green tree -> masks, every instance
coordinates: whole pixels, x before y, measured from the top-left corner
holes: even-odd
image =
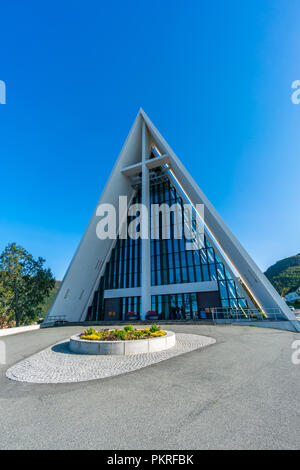
[[[10,319],[14,319],[17,327],[21,324],[29,324],[38,319],[40,311],[40,306],[55,285],[55,280],[50,269],[44,267],[45,260],[39,257],[36,261],[31,254],[22,247],[11,242],[0,255],[0,313],[7,315]]]
[[[9,311],[9,305],[13,297],[13,292],[5,287],[3,284],[3,276],[1,272],[0,273],[0,329],[5,327],[14,326],[14,320],[11,315]]]

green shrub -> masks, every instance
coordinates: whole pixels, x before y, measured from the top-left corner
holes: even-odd
[[[152,324],[151,329],[150,327],[150,332],[153,333],[154,333],[161,330],[161,327],[160,326],[156,324]]]
[[[135,331],[134,332],[134,337],[132,339],[138,338],[136,339],[144,338],[145,334],[143,331],[137,330]]]
[[[94,335],[98,333],[95,328],[89,327],[91,328],[87,328],[84,332],[83,334],[86,335]]]
[[[124,325],[124,329],[126,332],[130,332],[134,331],[134,327],[131,325],[126,325],[125,327]]]
[[[124,330],[115,330],[114,332],[114,336],[120,339],[121,340],[125,340],[127,336],[127,332]]]

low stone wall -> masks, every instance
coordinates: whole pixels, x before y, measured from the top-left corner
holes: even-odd
[[[277,329],[295,332],[299,332],[296,328],[296,326],[300,327],[296,324],[294,324],[290,321],[257,321],[253,322],[249,321],[250,322],[237,322],[233,323],[233,325],[244,326],[242,325],[249,326],[255,326],[260,327]]]
[[[263,320],[265,321],[255,320],[237,320],[233,321],[229,319],[224,320],[216,320],[216,324],[224,324],[242,326],[253,326],[260,327],[277,329],[295,332],[300,332],[300,322],[294,322],[287,320],[283,321],[277,320],[279,321],[271,321]]]
[[[174,332],[170,331],[166,331],[167,335],[160,337],[155,337],[138,340],[118,341],[93,341],[81,339],[79,335],[75,335],[70,338],[69,348],[72,352],[80,354],[101,355],[125,355],[156,352],[166,350],[176,345],[176,336]]]
[[[10,328],[0,329],[0,337],[12,335],[22,333],[40,329],[40,325],[28,325],[30,326],[26,326]]]

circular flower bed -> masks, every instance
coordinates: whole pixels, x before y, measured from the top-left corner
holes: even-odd
[[[79,337],[84,340],[97,341],[116,341],[139,340],[154,337],[158,337],[165,336],[166,332],[162,330],[160,326],[153,324],[150,328],[146,328],[136,329],[131,325],[127,325],[122,329],[117,328],[112,330],[108,329],[103,329],[98,331],[93,328],[89,328],[84,331]]]
[[[69,348],[73,352],[78,354],[103,355],[124,355],[156,352],[165,350],[173,347],[176,343],[176,337],[174,332],[161,330],[157,325],[153,325],[149,328],[136,329],[129,325],[121,329],[103,329],[98,331],[92,328],[88,328],[85,332],[80,335],[75,335],[70,338]]]

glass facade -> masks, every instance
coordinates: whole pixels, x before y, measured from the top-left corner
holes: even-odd
[[[151,286],[169,285],[210,281],[216,281],[218,288],[217,298],[210,298],[201,293],[202,289],[197,293],[189,293],[169,295],[152,296],[152,309],[161,315],[161,319],[184,319],[205,318],[209,317],[208,308],[221,307],[247,308],[247,303],[234,280],[204,233],[196,223],[195,216],[191,214],[192,220],[193,249],[189,249],[187,244],[191,245],[191,230],[185,230],[185,222],[186,218],[183,208],[184,200],[171,182],[159,168],[151,172],[150,185],[150,204],[160,204],[164,203],[176,208],[170,212],[170,217],[166,218],[161,211],[154,211],[151,215],[151,236],[157,239],[151,239]],[[105,269],[105,274],[102,276],[92,304],[89,308],[87,319],[94,320],[99,320],[104,318],[103,314],[105,309],[104,290],[109,289],[133,288],[141,286],[141,239],[134,240],[130,238],[123,240],[118,238]],[[121,301],[121,319],[125,319],[126,312],[135,312],[140,316],[140,297],[124,297]],[[136,195],[132,203],[139,203],[141,199],[141,189],[137,184]],[[170,233],[170,239],[163,239],[163,222],[165,223],[166,231]],[[182,217],[181,226],[182,233],[178,232],[178,217]],[[128,217],[128,223],[136,217]]]
[[[100,320],[104,319],[105,304],[104,295],[104,290],[131,288],[141,286],[141,239],[135,240],[129,237],[124,240],[118,237],[112,251],[109,262],[106,264],[105,273],[101,278],[98,288],[95,293],[92,305],[88,309],[87,320]],[[139,316],[140,312],[140,297],[125,297],[121,299],[122,320],[127,312],[136,312]],[[140,203],[141,192],[139,188],[131,204]],[[134,218],[133,216],[128,216],[127,221],[127,227]]]
[[[158,296],[152,296],[152,309],[160,313],[160,318],[167,320],[188,320],[209,319],[213,319],[213,307],[201,307],[199,300],[199,293],[185,293],[183,294],[164,295]]]
[[[113,248],[110,260],[106,267],[105,274],[105,289],[115,289],[140,287],[141,283],[141,239],[134,240],[130,238],[123,240],[118,238],[116,242],[116,246]]]
[[[170,212],[170,239],[162,239],[162,235],[161,231],[163,215],[160,213],[159,227],[160,227],[159,239],[155,240],[151,240],[151,277],[152,285],[179,284],[192,282],[217,281],[220,297],[222,307],[247,308],[247,303],[229,272],[224,265],[204,233],[196,230],[197,225],[193,214],[192,226],[194,230],[193,235],[196,239],[196,249],[186,249],[187,244],[191,242],[190,237],[185,235],[191,235],[189,230],[184,231],[184,215],[183,206],[184,202],[181,196],[169,180],[151,186],[151,203],[167,203],[171,206],[177,204],[182,208],[179,212],[182,217],[182,233],[180,239],[175,239],[175,226],[176,216],[174,212]],[[152,299],[153,304],[152,308],[156,310],[160,310],[160,305],[163,300],[159,298],[157,299]]]
[[[136,313],[138,318],[140,317],[141,297],[136,296],[134,297],[124,297],[121,299],[122,311],[122,320],[126,320],[126,314],[129,313]]]

